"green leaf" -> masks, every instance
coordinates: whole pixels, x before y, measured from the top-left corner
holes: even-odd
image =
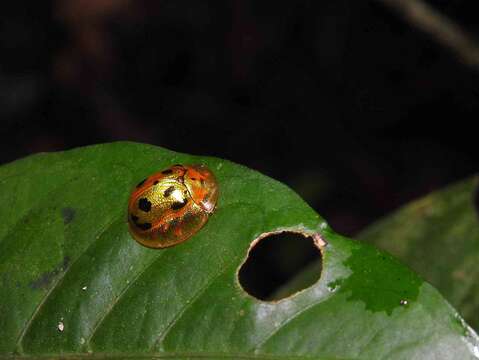
[[[50,358],[60,355],[64,358],[174,358],[317,359],[473,359],[479,350],[477,336],[435,289],[389,255],[334,233],[318,215],[287,187],[254,171],[221,159],[199,157],[176,153],[152,146],[122,142],[82,148],[61,153],[40,154],[0,167],[0,357]],[[185,243],[165,250],[146,249],[133,241],[127,230],[126,210],[129,194],[133,186],[148,175],[176,163],[204,163],[217,174],[220,187],[218,207],[204,228]],[[324,249],[321,278],[315,285],[277,302],[262,302],[248,295],[238,283],[237,273],[254,239],[264,233],[287,230],[320,235],[329,243]]]
[[[474,199],[479,183],[479,177],[476,176],[448,187],[444,190],[432,193],[402,208],[364,230],[359,238],[375,245],[395,255],[420,274],[438,289],[460,312],[473,327],[479,328],[479,258],[479,214],[474,205]]]

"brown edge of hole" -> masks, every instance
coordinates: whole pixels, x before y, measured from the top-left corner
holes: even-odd
[[[262,233],[251,242],[249,247],[243,260],[239,265],[236,271],[236,281],[241,290],[248,296],[258,301],[265,303],[275,304],[293,297],[308,289],[321,280],[322,270],[317,279],[313,284],[306,286],[306,287],[280,299],[267,300],[261,299],[249,293],[240,282],[240,274],[241,270],[248,260],[250,258],[251,252],[260,241],[270,236],[277,235],[284,233],[289,233],[298,234],[302,236],[306,239],[310,238],[315,246],[319,251],[321,262],[324,257],[324,251],[328,244],[322,235],[318,232],[306,231],[295,229],[282,229],[263,233]]]

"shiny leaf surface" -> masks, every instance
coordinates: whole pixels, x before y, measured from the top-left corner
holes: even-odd
[[[333,232],[322,219],[292,191],[285,186],[254,171],[221,159],[196,157],[146,145],[121,142],[77,149],[61,153],[35,155],[0,167],[0,295],[0,353],[2,357],[50,358],[61,355],[65,358],[172,358],[319,359],[469,359],[477,350],[477,337],[436,290],[392,257],[372,247],[345,238]],[[220,186],[218,208],[203,229],[185,243],[165,250],[146,249],[133,241],[127,230],[126,211],[129,194],[133,186],[149,174],[176,163],[204,163],[215,172]],[[237,272],[247,255],[251,242],[263,233],[282,230],[298,231],[309,234],[319,233],[329,244],[324,248],[321,278],[316,284],[279,302],[262,302],[248,295],[238,283]]]

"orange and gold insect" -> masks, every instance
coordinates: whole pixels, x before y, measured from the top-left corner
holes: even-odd
[[[129,231],[135,240],[146,247],[155,248],[163,248],[173,246],[185,241],[201,229],[215,209],[218,196],[218,186],[214,175],[205,165],[182,165],[178,164],[152,175],[140,182],[132,192],[130,196],[128,208],[128,217]]]

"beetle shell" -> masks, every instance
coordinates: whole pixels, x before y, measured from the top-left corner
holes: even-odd
[[[135,240],[146,247],[155,248],[163,248],[173,246],[185,241],[201,229],[215,209],[218,196],[218,185],[214,175],[205,165],[182,165],[178,164],[150,176],[139,183],[131,193],[128,208],[128,217],[129,231]]]

